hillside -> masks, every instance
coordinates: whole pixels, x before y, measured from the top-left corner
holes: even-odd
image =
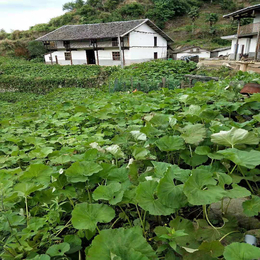
[[[231,34],[236,32],[236,24],[222,18],[224,14],[255,4],[259,1],[223,0],[133,0],[89,0],[86,2],[82,0],[76,0],[73,2],[68,2],[62,8],[67,11],[64,15],[51,19],[49,23],[33,25],[28,31],[15,31],[9,34],[2,30],[0,32],[0,55],[19,56],[30,58],[36,57],[33,49],[33,55],[28,43],[32,41],[38,37],[64,25],[71,24],[97,23],[144,18],[149,18],[173,38],[175,42],[172,47],[191,45],[197,45],[206,48],[212,49],[230,45],[230,42],[221,40],[219,36]],[[245,24],[251,21],[244,20]]]

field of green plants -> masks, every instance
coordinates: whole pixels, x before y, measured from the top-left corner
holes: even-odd
[[[259,75],[240,73],[236,78],[223,80],[219,82],[199,83],[192,89],[164,89],[147,93],[140,92],[110,93],[96,89],[72,88],[57,89],[45,95],[28,94],[26,98],[13,98],[17,93],[4,93],[0,103],[0,256],[2,260],[24,259],[45,260],[56,259],[131,260],[182,259],[187,260],[202,259],[250,260],[260,258],[260,248],[244,243],[245,233],[260,237],[259,213],[260,209],[259,187],[260,181],[260,93],[245,99],[240,93],[241,81],[259,81]],[[238,201],[246,224],[231,209]]]
[[[157,90],[161,88],[162,78],[164,76],[171,85],[165,84],[169,88],[174,88],[179,86],[183,75],[190,73],[196,68],[196,64],[192,62],[188,64],[181,61],[174,61],[160,60],[128,66],[123,69],[116,67],[103,67],[95,65],[91,66],[79,65],[70,66],[50,65],[47,66],[42,63],[33,63],[28,61],[16,59],[8,59],[0,56],[0,88],[8,90],[14,90],[22,92],[30,92],[38,94],[43,94],[57,88],[75,87],[84,88],[100,88],[105,85],[109,85],[110,91],[119,91],[132,89],[136,89],[148,92],[152,90]]]

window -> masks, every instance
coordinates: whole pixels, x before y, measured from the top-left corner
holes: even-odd
[[[65,49],[70,49],[70,41],[65,41],[63,42]]]
[[[68,52],[63,53],[65,54],[65,60],[71,60],[71,54],[72,53]]]
[[[114,60],[120,60],[120,52],[112,52],[113,61]]]
[[[157,37],[154,37],[154,47],[157,47]]]
[[[158,59],[158,53],[156,52],[154,52],[154,58],[155,60]]]
[[[112,46],[118,46],[118,38],[112,38]]]

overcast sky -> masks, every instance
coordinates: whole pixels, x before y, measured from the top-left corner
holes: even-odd
[[[64,3],[71,2],[71,0],[0,0],[0,29],[5,29],[8,33],[12,30],[27,30],[31,26],[41,23],[47,23],[51,18],[56,17],[63,14],[62,7]]]

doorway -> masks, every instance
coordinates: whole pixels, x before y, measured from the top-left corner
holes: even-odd
[[[95,55],[94,50],[86,50],[87,64],[96,64]]]

